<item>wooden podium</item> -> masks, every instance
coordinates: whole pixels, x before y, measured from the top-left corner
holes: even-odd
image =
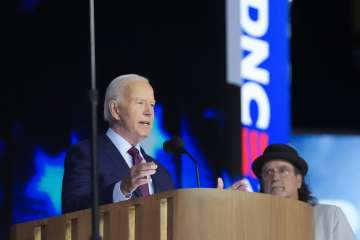
[[[115,239],[120,240],[228,240],[314,240],[313,210],[311,206],[303,202],[262,194],[227,190],[207,189],[184,189],[159,194],[120,203],[101,206],[100,234],[103,240]],[[12,229],[12,240],[89,240],[91,233],[91,221],[90,210],[88,209],[51,218],[14,225]]]

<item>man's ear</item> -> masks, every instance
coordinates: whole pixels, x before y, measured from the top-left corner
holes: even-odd
[[[297,183],[297,188],[300,189],[302,185],[303,180],[303,176],[301,174],[297,174],[299,175],[296,175]]]
[[[109,102],[109,109],[112,116],[115,120],[120,120],[121,118],[119,109],[119,105],[117,101],[113,100],[112,100],[110,101]]]

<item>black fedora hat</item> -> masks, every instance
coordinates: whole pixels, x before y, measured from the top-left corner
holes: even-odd
[[[259,178],[261,177],[261,171],[264,164],[270,161],[275,160],[283,160],[288,162],[295,166],[301,173],[304,177],[305,176],[308,170],[308,166],[306,162],[303,158],[299,156],[296,150],[290,146],[285,144],[269,144],[271,145],[267,146],[262,155],[261,155],[257,158],[256,158],[252,164],[252,169],[256,176]]]

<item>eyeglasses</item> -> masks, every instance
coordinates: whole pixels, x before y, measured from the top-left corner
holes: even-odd
[[[277,172],[280,177],[287,177],[289,175],[290,171],[291,170],[287,167],[286,166],[282,167],[277,168],[279,169],[268,168],[270,169],[265,169],[262,173],[262,177],[265,178],[270,178],[274,177]]]

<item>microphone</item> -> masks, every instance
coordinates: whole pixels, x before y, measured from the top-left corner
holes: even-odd
[[[184,148],[184,144],[181,138],[177,136],[174,136],[172,139],[168,140],[163,143],[163,148],[165,152],[179,154],[184,154],[190,157],[194,164],[196,172],[197,186],[199,188],[200,188],[200,184],[199,171],[198,163],[192,155]]]
[[[171,153],[175,153],[180,154],[188,152],[184,149],[184,144],[181,138],[177,136],[176,136],[171,139],[164,142],[163,144],[163,148],[165,152]]]

